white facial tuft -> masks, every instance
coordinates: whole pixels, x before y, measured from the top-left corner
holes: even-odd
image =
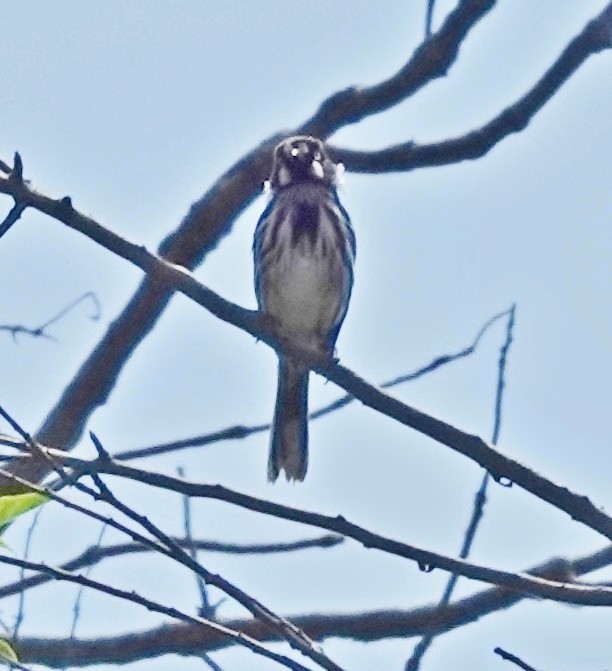
[[[344,164],[340,163],[335,165],[335,183],[339,185],[343,184],[346,171]]]
[[[310,167],[310,171],[313,176],[318,179],[323,179],[324,175],[323,165],[318,161],[316,160],[312,162]]]

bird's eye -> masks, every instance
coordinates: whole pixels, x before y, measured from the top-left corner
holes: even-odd
[[[316,151],[313,156],[314,160],[319,161],[320,161],[322,157],[320,152],[318,151]]]
[[[293,147],[290,152],[293,157],[298,156],[299,152],[299,150],[297,147]]]

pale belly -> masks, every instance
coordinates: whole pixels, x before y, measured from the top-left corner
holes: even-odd
[[[334,279],[337,274],[332,271],[328,262],[315,262],[313,258],[294,254],[279,272],[278,281],[268,300],[266,310],[276,319],[278,324],[288,337],[310,340],[319,340],[325,337],[338,321],[342,289]]]

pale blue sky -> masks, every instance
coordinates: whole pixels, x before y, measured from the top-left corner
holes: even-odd
[[[612,323],[611,276],[612,95],[609,52],[591,58],[521,134],[507,138],[480,161],[389,176],[347,175],[341,197],[352,217],[358,241],[355,291],[338,346],[342,362],[374,383],[413,369],[439,354],[467,344],[487,317],[517,302],[517,326],[510,356],[500,448],[612,510],[610,396]],[[75,206],[119,234],[153,249],[222,171],[266,136],[304,121],[327,94],[352,84],[371,84],[394,73],[419,42],[426,1],[373,3],[364,0],[119,2],[23,0],[0,8],[1,77],[0,158],[9,161],[15,149],[22,153],[26,177],[47,194],[72,196]],[[337,514],[398,539],[449,554],[457,553],[481,471],[468,460],[356,404],[311,425],[311,466],[305,484],[269,486],[265,480],[267,435],[142,462],[144,466],[171,473],[182,463],[189,476],[311,510]],[[111,452],[271,418],[276,378],[274,354],[263,345],[178,296],[125,369],[110,400],[89,423]],[[96,290],[103,306],[103,320],[92,324],[81,309],[52,329],[59,342],[0,340],[1,403],[33,431],[139,283],[141,272],[55,221],[29,211],[1,242],[0,322],[37,325],[85,290]],[[606,5],[603,0],[506,0],[472,31],[448,77],[437,81],[397,108],[339,132],[332,141],[353,148],[376,148],[411,139],[421,142],[450,138],[481,125],[527,90],[589,19]],[[283,614],[412,607],[436,600],[447,576],[440,571],[424,575],[413,564],[348,544],[338,549],[256,560],[202,555],[202,562]],[[423,669],[505,668],[491,650],[500,644],[542,669],[604,669],[611,664],[609,612],[530,602],[438,639]],[[518,488],[493,488],[473,560],[517,571],[554,555],[578,556],[604,546],[604,540]],[[498,351],[504,335],[501,323],[488,334],[476,356],[393,392],[406,402],[489,439]],[[265,200],[259,198],[195,274],[230,300],[253,308],[251,236]],[[161,561],[131,558],[96,567],[93,575],[190,610],[198,600],[191,577]],[[206,502],[193,504],[198,535],[234,541],[287,539],[315,535],[311,530]],[[99,529],[52,506],[43,512],[32,555],[58,564],[95,540]],[[74,588],[55,584],[29,593],[24,634],[65,636],[69,630]],[[366,645],[329,639],[324,648],[346,670],[401,669],[416,639]],[[87,594],[79,634],[134,632],[160,623],[158,616]],[[119,482],[116,491],[170,531],[180,531],[181,501]],[[214,655],[223,668],[274,668],[242,651]],[[202,661],[175,657],[137,664],[134,668],[196,669]],[[340,392],[313,378],[310,405],[314,409]],[[18,550],[29,520],[23,520],[6,538]],[[244,612],[228,601],[219,613],[227,618]],[[468,594],[481,586],[463,580],[459,593]],[[438,1],[436,15],[440,18],[454,3]],[[10,621],[10,607],[2,604],[2,618]],[[12,203],[2,197],[0,218]],[[85,440],[78,453],[93,454]]]

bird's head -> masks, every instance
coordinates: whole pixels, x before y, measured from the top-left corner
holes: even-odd
[[[321,183],[329,187],[336,184],[336,166],[329,157],[322,141],[310,136],[295,136],[287,139],[278,144],[275,149],[273,167],[270,179],[270,187],[275,191],[299,183],[310,182]]]

